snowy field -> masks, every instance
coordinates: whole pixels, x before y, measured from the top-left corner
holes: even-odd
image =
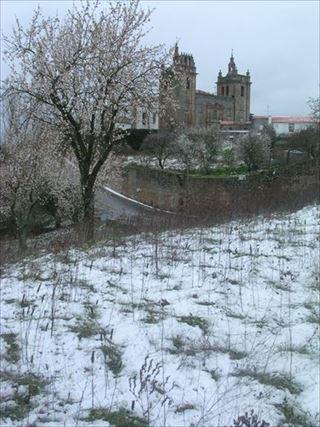
[[[157,235],[137,235],[120,241],[112,240],[98,246],[30,259],[5,269],[1,282],[1,398],[2,426],[137,426],[232,426],[234,419],[251,409],[272,426],[319,426],[319,291],[319,207],[308,207],[294,214],[266,219],[260,218],[250,222],[235,222],[207,229],[167,232]]]

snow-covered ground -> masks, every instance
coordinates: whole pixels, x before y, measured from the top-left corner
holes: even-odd
[[[1,395],[2,425],[69,426],[109,426],[108,420],[117,426],[232,426],[234,418],[252,409],[272,426],[295,425],[300,426],[319,425],[319,291],[319,207],[312,206],[287,216],[257,219],[247,223],[235,222],[207,229],[169,231],[161,234],[138,235],[119,241],[113,239],[98,246],[28,260],[7,268],[1,280]]]
[[[157,159],[151,155],[145,154],[138,156],[127,156],[123,164],[124,166],[129,165],[139,165],[152,167],[161,170]],[[165,169],[173,170],[178,171],[185,171],[185,166],[180,159],[173,158],[168,158],[165,162]],[[192,166],[193,170],[199,168],[199,164],[198,166],[195,162]]]

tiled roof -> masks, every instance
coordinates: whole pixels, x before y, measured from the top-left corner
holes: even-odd
[[[275,123],[313,123],[314,121],[312,118],[308,117],[298,117],[280,116],[273,116],[272,118],[272,122]]]
[[[210,95],[213,96],[213,94],[202,90],[196,90],[196,94],[206,95]]]
[[[313,118],[307,116],[305,117],[300,116],[296,117],[288,116],[271,116],[272,122],[273,123],[314,123],[314,119],[311,119]],[[268,116],[262,116],[254,115],[252,120],[259,119],[268,119]]]
[[[252,122],[239,122],[227,120],[224,120],[220,121],[220,124],[225,125],[248,125]]]

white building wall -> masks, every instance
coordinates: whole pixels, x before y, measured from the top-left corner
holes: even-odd
[[[272,123],[274,129],[277,135],[285,134],[289,133],[289,124],[287,123]]]
[[[138,108],[136,111],[135,124],[135,128],[138,129],[146,129],[155,130],[159,129],[159,119],[157,110],[155,108],[153,111],[149,111],[145,110],[142,108]]]
[[[278,118],[280,117],[264,116],[253,116],[252,125],[252,129],[258,131],[262,131],[265,125],[269,124],[272,125],[277,135],[286,135],[294,132],[298,132],[306,129],[315,125],[310,118],[306,117],[297,117],[299,118],[291,117],[284,117]]]
[[[273,122],[272,124],[275,131],[277,135],[285,134],[289,134],[295,132],[296,132],[307,129],[311,126],[311,123],[291,122],[287,122],[275,123]]]
[[[304,123],[295,123],[295,131],[298,131],[308,129],[306,128],[310,127],[310,124]]]

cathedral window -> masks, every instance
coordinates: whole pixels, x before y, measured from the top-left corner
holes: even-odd
[[[229,96],[229,86],[226,86],[226,96]]]
[[[224,85],[222,88],[222,96],[224,96]]]
[[[186,87],[188,89],[190,89],[190,80],[191,79],[187,78]]]
[[[243,98],[244,94],[244,86],[241,86],[241,95]]]

